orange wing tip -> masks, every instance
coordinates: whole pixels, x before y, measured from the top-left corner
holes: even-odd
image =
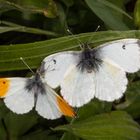
[[[70,107],[66,101],[59,96],[57,96],[57,100],[59,108],[61,111],[63,115],[71,117],[76,117],[77,116],[72,107]]]
[[[0,97],[4,97],[7,93],[9,89],[10,85],[10,80],[6,78],[0,78]]]

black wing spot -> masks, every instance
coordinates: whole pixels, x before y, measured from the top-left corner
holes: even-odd
[[[124,44],[122,47],[125,51],[126,47]]]
[[[3,80],[3,84],[6,84],[5,80],[4,82]]]
[[[54,64],[56,64],[56,60],[54,58],[53,60]]]

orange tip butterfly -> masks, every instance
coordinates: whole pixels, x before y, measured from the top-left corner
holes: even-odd
[[[6,105],[9,109],[18,114],[23,114],[29,112],[35,105],[35,109],[38,113],[40,115],[45,118],[50,119],[55,119],[60,117],[63,115],[73,117],[75,116],[75,112],[73,110],[66,102],[66,101],[61,98],[46,82],[46,81],[43,76],[45,71],[44,70],[44,64],[42,64],[40,68],[36,73],[35,75],[30,78],[23,78],[19,77],[15,78],[0,78],[0,97],[3,98]]]
[[[45,73],[45,78],[47,82],[51,87],[55,88],[60,86],[61,90],[61,93],[64,98],[70,105],[75,107],[79,107],[89,102],[93,98],[95,97],[101,100],[106,101],[113,101],[117,99],[121,98],[126,89],[128,82],[126,75],[126,73],[132,73],[137,72],[140,68],[140,39],[131,38],[127,39],[123,39],[110,42],[101,45],[96,48],[92,49],[86,43],[81,46],[83,49],[80,51],[66,51],[58,53],[53,54],[45,58],[43,61],[45,64],[44,68],[50,68],[54,70],[47,73]]]

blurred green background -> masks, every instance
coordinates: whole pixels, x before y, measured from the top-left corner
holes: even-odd
[[[40,65],[42,59],[48,55],[59,51],[80,49],[76,36],[83,42],[88,40],[92,37],[91,43],[93,47],[108,41],[124,38],[140,38],[140,0],[64,0],[0,0],[0,77],[19,76],[29,76],[30,72],[22,62],[19,57],[23,57],[30,67],[34,70]],[[11,112],[4,104],[2,99],[0,99],[0,140],[72,140],[81,140],[79,139],[88,140],[140,140],[140,72],[128,76],[129,82],[128,89],[124,96],[119,100],[112,103],[104,102],[94,99],[91,102],[77,110],[78,116],[77,118],[72,119],[65,117],[55,120],[49,120],[41,118],[33,109],[30,113],[22,115],[17,115]],[[68,29],[75,35],[69,36]],[[101,27],[96,31],[96,30],[99,25]]]

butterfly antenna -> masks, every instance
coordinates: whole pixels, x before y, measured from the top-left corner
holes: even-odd
[[[97,32],[99,30],[100,26],[101,25],[98,25],[94,32]],[[93,38],[93,36],[91,36],[87,42],[90,43]]]
[[[25,64],[23,65],[26,65],[29,70],[35,75],[35,73],[29,66],[25,61],[22,56],[21,58],[20,56],[20,60]]]
[[[99,29],[100,27],[100,26],[99,24],[95,30],[96,33]]]
[[[74,35],[68,28],[67,31],[70,35],[72,35],[73,38],[77,40],[78,44],[80,44],[80,48],[83,49],[81,46],[82,46],[83,42],[80,42],[82,41],[78,38],[80,37],[74,36]]]
[[[76,108],[75,111],[76,115],[74,119],[73,117],[72,123],[76,118],[79,118],[78,114],[79,108]]]

